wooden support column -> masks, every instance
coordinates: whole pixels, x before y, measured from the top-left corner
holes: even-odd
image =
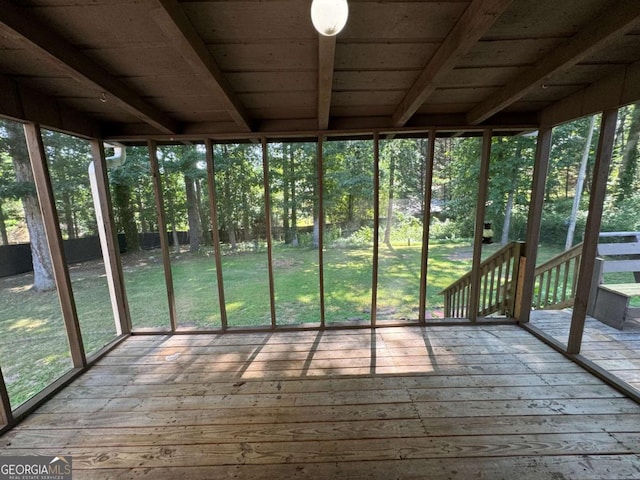
[[[155,141],[149,139],[148,144],[149,156],[151,167],[152,180],[155,194],[156,210],[158,221],[158,228],[162,254],[169,311],[171,332],[175,332],[177,328],[177,320],[173,280],[170,260],[169,245],[168,241],[163,197],[162,184],[157,156],[157,145]]]
[[[13,424],[13,420],[14,421],[9,397],[8,393],[2,372],[0,367],[0,432],[3,426],[7,426]]]
[[[42,212],[45,230],[48,242],[54,276],[63,317],[69,342],[71,356],[74,368],[84,368],[87,363],[69,273],[67,267],[52,185],[50,179],[49,171],[39,124],[28,123],[23,126],[40,206]]]
[[[379,223],[380,209],[379,194],[380,186],[379,151],[379,133],[375,131],[373,139],[374,155],[373,154],[374,168],[374,175],[373,182],[374,194],[373,198],[374,202],[373,209],[374,222],[373,231],[373,251],[372,274],[371,313],[370,321],[372,327],[376,327],[377,311],[378,271],[379,267]]]
[[[271,322],[271,328],[276,328],[275,287],[273,269],[272,227],[271,208],[269,177],[268,148],[266,137],[262,137],[261,142],[262,148],[263,181],[264,193],[265,215],[265,222],[267,246],[268,266],[268,274]]]
[[[539,129],[537,140],[536,152],[531,190],[531,197],[528,215],[527,232],[525,248],[525,266],[522,287],[514,308],[514,316],[521,324],[529,321],[533,295],[538,245],[539,241],[545,189],[548,170],[552,135],[552,129],[547,127]]]
[[[614,142],[616,133],[617,115],[617,108],[603,112],[600,129],[600,134],[593,173],[589,206],[589,213],[586,224],[583,244],[582,259],[580,265],[577,287],[567,348],[567,353],[572,354],[580,353],[582,339],[592,281],[602,215],[608,180]]]
[[[489,169],[491,150],[492,131],[486,128],[483,133],[481,163],[478,181],[478,191],[473,249],[473,259],[471,277],[471,290],[468,305],[468,317],[474,323],[477,319],[480,296],[480,282],[481,280],[480,269],[482,249],[482,233],[484,224],[488,191],[489,175]]]
[[[215,161],[213,149],[213,145],[211,139],[205,139],[208,182],[209,202],[211,221],[212,235],[212,239],[214,247],[214,254],[216,269],[217,282],[221,319],[221,329],[225,331],[228,325],[222,271],[222,265],[218,224],[217,217],[217,201],[215,183]]]
[[[425,324],[427,291],[428,255],[430,228],[432,189],[433,169],[434,163],[435,149],[436,131],[432,129],[429,133],[428,141],[427,162],[424,181],[423,220],[423,231],[421,261],[421,265],[419,295],[419,323]]]
[[[103,143],[98,140],[92,140],[91,144],[96,185],[98,194],[98,203],[95,207],[98,227],[101,231],[101,240],[102,252],[110,295],[116,323],[117,334],[129,334],[132,328],[126,293],[115,224],[113,218],[113,213],[111,198],[108,185],[107,169]]]

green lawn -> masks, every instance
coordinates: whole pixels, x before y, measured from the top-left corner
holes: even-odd
[[[56,292],[36,293],[29,290],[32,279],[30,273],[0,279],[0,362],[14,408],[72,367]],[[325,319],[327,323],[371,319],[372,247],[364,248],[326,248],[324,252]],[[275,245],[273,252],[276,316],[278,325],[320,322],[319,294],[318,251],[310,248]],[[239,253],[226,253],[222,260],[225,300],[229,326],[268,326],[271,322],[266,249],[260,247],[257,252],[247,249]],[[217,328],[221,323],[215,262],[211,250],[195,254],[171,254],[178,327]],[[418,314],[421,246],[380,245],[377,306],[377,319],[417,319]],[[123,269],[133,328],[169,328],[169,312],[161,257],[158,251],[147,251],[123,256]],[[71,267],[71,276],[86,352],[93,353],[115,337],[115,329],[104,272],[99,261]],[[429,246],[427,308],[431,316],[442,316],[443,299],[439,292],[470,269],[472,248],[468,242],[432,242]],[[496,244],[483,248],[483,256],[487,256],[499,249]],[[543,250],[541,256],[552,255]]]

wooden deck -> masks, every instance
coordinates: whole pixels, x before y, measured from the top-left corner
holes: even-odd
[[[214,479],[237,478],[264,479],[374,479],[563,479],[640,478],[640,406],[588,373],[517,326],[440,327],[312,332],[284,332],[257,334],[133,336],[0,440],[0,453],[73,455],[74,479]]]
[[[581,354],[585,357],[621,379],[640,392],[640,319],[627,319],[622,330],[618,330],[590,317],[587,317],[584,330]],[[566,345],[568,338],[571,316],[571,310],[562,310],[558,311],[540,311],[532,312],[531,319],[531,324],[562,343]]]

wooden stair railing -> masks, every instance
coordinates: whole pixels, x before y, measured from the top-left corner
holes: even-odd
[[[540,265],[535,269],[534,292],[532,303],[532,309],[560,309],[572,306],[574,302],[580,265],[582,254],[582,242]]]
[[[524,243],[512,242],[504,247],[482,262],[480,266],[480,293],[477,316],[484,317],[494,314],[513,315],[517,293],[519,272],[524,259]],[[560,309],[572,306],[575,299],[577,281],[582,255],[582,242],[542,264],[535,269],[534,293],[532,301],[532,309]],[[445,296],[445,318],[469,318],[469,304],[471,296],[471,272],[469,272],[439,293]]]
[[[524,243],[518,242],[511,242],[482,262],[480,266],[480,290],[478,310],[478,316],[485,317],[496,313],[508,315],[513,315],[518,274],[524,251]],[[462,277],[439,293],[444,295],[445,311],[445,318],[469,318],[469,307],[471,288],[472,276],[470,271]]]

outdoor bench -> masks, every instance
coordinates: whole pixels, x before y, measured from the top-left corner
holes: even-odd
[[[606,324],[618,329],[622,329],[626,319],[640,317],[640,308],[630,307],[630,302],[633,297],[640,297],[640,232],[607,232],[600,234],[601,241],[598,245],[598,257],[594,266],[594,285],[592,289],[592,299],[588,313],[593,317]],[[636,283],[604,283],[604,273],[632,272]],[[603,242],[605,240],[613,240],[613,243]]]

